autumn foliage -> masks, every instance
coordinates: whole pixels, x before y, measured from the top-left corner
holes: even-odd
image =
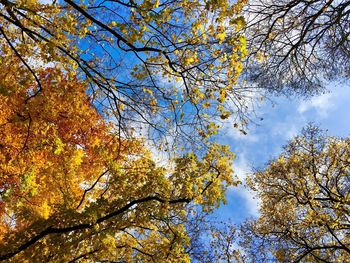
[[[98,1],[84,2],[67,0],[57,2],[0,0],[0,138],[0,260],[15,262],[47,262],[94,261],[133,262],[137,261],[170,262],[188,261],[191,242],[186,226],[198,209],[207,213],[225,201],[225,188],[238,183],[232,175],[231,161],[234,157],[228,147],[217,144],[212,138],[218,131],[219,125],[214,121],[226,119],[235,112],[240,127],[245,125],[242,103],[238,104],[237,111],[230,108],[230,100],[242,100],[241,91],[234,89],[246,55],[245,38],[238,32],[243,20],[239,13],[246,1],[231,3],[227,1],[139,1],[102,3]],[[163,165],[156,162],[154,156],[157,151],[161,154],[167,152],[167,163]]]
[[[1,86],[4,91],[1,95],[1,166],[2,212],[10,218],[14,216],[17,227],[27,226],[25,218],[48,217],[54,210],[54,206],[72,207],[82,191],[80,184],[82,180],[91,181],[98,172],[102,173],[106,160],[102,160],[103,151],[117,150],[117,146],[108,132],[108,127],[91,105],[86,95],[85,86],[74,79],[68,79],[59,70],[51,69],[42,70],[39,76],[43,87],[39,94],[35,95],[37,91],[33,82],[19,66],[13,73],[13,64],[18,63],[16,59],[7,62],[12,68],[6,68],[7,65],[2,65],[1,80]],[[13,208],[17,212],[11,216]],[[17,80],[21,77],[22,81]]]
[[[290,1],[283,1],[283,5],[267,4],[262,1],[255,7],[246,0],[202,0],[78,1],[0,0],[0,261],[15,262],[174,262],[235,260],[239,262],[249,258],[248,251],[261,241],[260,251],[280,261],[321,260],[326,261],[345,260],[349,253],[349,140],[318,138],[314,130],[295,139],[278,159],[271,162],[265,170],[252,174],[249,186],[256,191],[261,200],[261,218],[246,224],[246,231],[227,225],[215,228],[206,217],[224,201],[227,188],[240,183],[231,169],[234,155],[229,148],[216,142],[222,124],[230,118],[232,129],[238,129],[245,135],[257,89],[284,92],[290,90],[306,95],[317,93],[321,86],[319,72],[338,58],[342,67],[330,66],[323,77],[331,79],[330,75],[347,77],[348,62],[347,34],[348,1],[329,2],[315,1],[311,4],[297,1],[290,8]],[[211,233],[210,252],[201,257],[200,236]],[[243,240],[244,253],[233,245],[238,238]],[[303,12],[300,23],[293,17]],[[329,43],[336,44],[336,48],[329,48]],[[166,157],[160,162],[158,156]]]
[[[249,185],[256,191],[261,200],[260,210],[261,214],[258,219],[247,224],[245,234],[249,242],[245,244],[255,259],[263,258],[268,259],[273,255],[278,262],[348,262],[350,254],[349,224],[350,204],[349,179],[350,153],[350,142],[349,138],[344,139],[326,136],[320,129],[314,126],[308,126],[301,135],[294,138],[285,148],[284,152],[276,159],[271,161],[265,169],[256,173],[251,176]]]
[[[69,77],[57,68],[41,69],[38,76],[42,85],[39,92],[32,77],[26,73],[16,57],[12,57],[2,61],[1,84],[1,150],[1,251],[0,258],[16,262],[24,260],[45,261],[68,261],[81,258],[97,260],[161,260],[165,258],[169,261],[188,260],[186,249],[190,243],[186,233],[185,222],[193,202],[202,205],[203,209],[208,211],[218,205],[223,196],[224,189],[235,182],[231,176],[230,161],[232,157],[227,148],[214,144],[200,160],[193,153],[173,160],[174,168],[168,169],[156,165],[142,140],[121,138],[113,129],[113,125],[106,122],[92,105],[86,93],[86,85],[75,77]]]

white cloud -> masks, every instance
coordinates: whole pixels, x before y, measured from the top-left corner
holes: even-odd
[[[41,4],[52,4],[53,2],[53,0],[39,0],[38,2]]]
[[[326,93],[319,96],[314,97],[311,99],[307,101],[303,101],[299,104],[298,111],[301,115],[302,114],[310,110],[315,110],[318,115],[322,118],[327,118],[329,114],[330,110],[334,109],[335,104],[334,103],[335,93]]]
[[[250,165],[249,165],[247,160],[244,155],[243,153],[239,158],[237,162],[234,162],[233,167],[235,173],[238,177],[242,184],[237,187],[230,188],[229,191],[233,191],[241,197],[245,202],[245,206],[247,210],[247,214],[256,217],[259,215],[259,199],[255,196],[253,192],[249,191],[247,187],[245,186],[244,186],[246,178],[249,173],[251,173]]]
[[[245,187],[243,186],[239,186],[236,190],[239,196],[240,195],[245,200],[247,211],[248,214],[252,216],[257,217],[259,216],[259,206],[260,200],[256,197],[254,193],[250,191]]]
[[[287,116],[289,117],[280,122],[276,122],[271,129],[271,138],[280,138],[284,140],[285,141],[289,140],[294,137],[298,134],[305,121],[306,120],[304,120],[300,118],[296,118],[293,116]]]
[[[240,130],[234,127],[232,122],[227,122],[223,125],[222,130],[225,135],[225,138],[231,139],[235,141],[255,142],[257,142],[259,138],[258,137],[257,135],[252,132],[246,130],[247,134],[243,134]]]
[[[250,171],[251,170],[247,160],[245,157],[244,153],[241,153],[238,158],[234,160],[233,165],[233,169],[235,173],[241,181],[245,181],[246,178]]]
[[[244,213],[244,218],[247,218],[251,216],[256,217],[260,216],[259,215],[259,206],[260,202],[259,198],[256,197],[254,193],[248,190],[246,186],[241,185],[237,187],[230,187],[228,190],[227,195],[228,197],[237,196],[244,200],[244,211],[240,211],[243,215]],[[227,200],[230,202],[233,202],[232,206],[234,206],[235,199],[230,198],[232,199]]]

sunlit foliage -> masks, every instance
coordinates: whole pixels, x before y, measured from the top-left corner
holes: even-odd
[[[129,136],[133,133],[139,133],[155,140],[157,146],[165,147],[164,140],[168,140],[166,147],[183,145],[188,146],[216,133],[218,128],[214,120],[227,119],[232,113],[240,127],[245,126],[247,110],[245,106],[248,93],[237,86],[237,80],[242,68],[242,61],[247,54],[245,47],[245,38],[237,31],[241,28],[243,19],[239,14],[247,0],[242,0],[232,3],[226,0],[216,1],[87,1],[49,1],[44,4],[37,0],[15,1],[1,0],[0,30],[2,49],[1,54],[16,54],[36,80],[39,91],[41,85],[38,77],[40,65],[55,64],[70,74],[80,73],[78,77],[87,80],[94,103],[102,106],[105,117],[113,118],[123,136]],[[169,137],[177,139],[177,143],[173,144]]]
[[[0,4],[0,133],[1,137],[0,150],[0,259],[15,262],[65,262],[86,260],[100,262],[108,261],[121,262],[185,262],[189,260],[190,235],[186,227],[197,209],[209,213],[225,199],[225,188],[237,184],[231,166],[234,156],[227,147],[215,143],[212,138],[218,131],[218,121],[233,115],[237,120],[235,127],[246,126],[245,92],[236,87],[242,67],[242,61],[247,54],[244,37],[238,32],[243,22],[240,12],[246,1],[146,1],[72,1],[2,0]],[[156,151],[169,153],[166,166],[153,160]]]
[[[283,153],[269,164],[263,171],[256,172],[250,179],[250,186],[256,191],[261,200],[260,210],[261,214],[258,220],[247,225],[246,234],[251,243],[247,245],[256,259],[263,256],[256,251],[263,251],[268,258],[269,253],[281,262],[297,262],[301,261],[312,262],[347,262],[350,255],[350,242],[349,238],[350,224],[350,142],[349,138],[343,139],[325,136],[319,129],[310,125],[301,135],[292,140]]]
[[[0,132],[2,140],[0,150],[1,226],[0,259],[16,262],[27,260],[38,262],[49,261],[67,261],[80,259],[126,261],[189,261],[186,251],[190,241],[186,231],[185,224],[194,204],[200,205],[206,211],[212,211],[224,198],[225,188],[238,182],[232,177],[231,162],[233,156],[226,147],[215,144],[200,158],[190,153],[173,160],[173,168],[165,168],[155,164],[149,151],[142,140],[121,138],[114,130],[114,126],[103,120],[91,103],[86,93],[86,85],[75,77],[67,75],[57,68],[42,69],[38,75],[41,85],[41,93],[35,94],[35,82],[20,65],[19,59],[9,57],[2,61],[0,107],[1,115]]]

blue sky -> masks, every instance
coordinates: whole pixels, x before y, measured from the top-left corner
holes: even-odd
[[[299,133],[304,126],[311,122],[315,123],[323,129],[328,130],[328,135],[345,137],[350,135],[350,83],[337,83],[333,82],[328,84],[329,93],[313,97],[307,100],[299,98],[273,98],[274,105],[268,101],[264,102],[256,110],[257,116],[264,118],[256,125],[250,125],[249,130],[247,135],[243,135],[233,128],[232,122],[227,124],[224,129],[225,135],[221,137],[221,143],[230,145],[232,150],[237,156],[234,162],[233,168],[241,180],[245,180],[246,174],[250,172],[252,167],[259,168],[263,167],[268,161],[279,154],[282,148],[291,138]],[[247,218],[258,215],[258,200],[253,198],[253,193],[249,192],[245,187],[241,187],[229,189],[227,196],[227,204],[222,206],[215,212],[215,216],[224,220],[231,219],[232,222],[239,224]]]

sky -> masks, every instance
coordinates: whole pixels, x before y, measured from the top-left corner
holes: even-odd
[[[228,124],[224,127],[224,134],[221,138],[221,142],[231,146],[231,150],[235,153],[237,157],[234,161],[233,168],[238,177],[243,181],[248,173],[252,171],[252,168],[263,168],[267,163],[271,159],[278,156],[285,144],[302,130],[308,123],[312,122],[327,131],[327,135],[345,137],[350,135],[350,83],[339,83],[333,82],[326,85],[329,92],[309,99],[277,97],[272,98],[273,104],[269,101],[263,102],[256,111],[258,116],[263,118],[263,120],[249,126],[248,135],[243,135],[233,127],[232,122]],[[240,224],[246,219],[258,216],[258,200],[254,198],[254,194],[241,185],[241,186],[229,189],[227,193],[227,204],[222,206],[216,211],[214,215],[222,220],[230,220],[236,224]]]

